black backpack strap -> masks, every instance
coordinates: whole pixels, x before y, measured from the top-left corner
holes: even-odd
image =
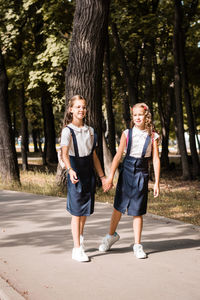
[[[69,128],[72,135],[73,142],[75,154],[76,157],[79,157],[79,155],[77,141],[75,134],[73,129],[68,126],[66,127]]]
[[[131,127],[128,131],[128,143],[127,147],[126,156],[129,156],[130,154],[131,147],[132,143],[132,129]]]
[[[151,142],[151,137],[148,135],[145,141],[144,148],[143,146],[142,156],[140,157],[144,157],[146,153],[150,140]]]

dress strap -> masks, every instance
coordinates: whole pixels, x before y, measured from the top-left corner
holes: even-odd
[[[79,155],[77,141],[75,134],[73,129],[68,126],[67,127],[69,128],[72,135],[73,142],[75,154],[75,157],[79,157]]]
[[[146,153],[150,140],[151,142],[151,137],[148,135],[147,135],[143,149],[142,154],[141,158],[142,157],[144,157]]]
[[[131,127],[128,131],[128,143],[127,147],[126,156],[129,156],[130,154],[131,147],[132,143],[132,129]]]

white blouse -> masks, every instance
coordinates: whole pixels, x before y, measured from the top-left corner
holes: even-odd
[[[77,144],[80,158],[81,157],[88,156],[91,152],[93,146],[94,138],[94,130],[92,127],[85,125],[82,127],[77,127],[71,123],[66,126],[68,126],[73,129],[77,140]],[[65,146],[69,146],[69,155],[74,156],[75,156],[74,147],[71,132],[69,128],[65,127],[62,131],[61,136],[61,141],[60,145],[61,147]]]
[[[132,143],[130,152],[130,156],[138,158],[140,158],[142,154],[142,152],[148,132],[145,130],[141,130],[135,127],[133,127],[132,134]],[[147,150],[145,156],[145,157],[149,157],[151,156],[152,142],[152,138],[147,148]],[[159,136],[155,131],[153,139],[155,140],[159,138]],[[124,133],[127,139],[128,136],[128,130],[127,128],[124,132]],[[127,146],[126,149],[127,151]],[[127,141],[128,143],[128,140]]]

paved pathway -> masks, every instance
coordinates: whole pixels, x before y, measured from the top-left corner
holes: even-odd
[[[177,300],[200,300],[200,228],[184,223],[147,214],[144,220],[143,245],[148,254],[148,260],[139,260],[134,257],[132,250],[132,218],[124,215],[117,230],[121,237],[120,241],[113,246],[112,250],[104,254],[98,252],[98,246],[102,238],[108,229],[112,206],[108,204],[96,203],[95,214],[90,217],[86,225],[85,237],[86,241],[86,250],[91,260],[89,263],[79,263],[71,259],[72,240],[70,229],[70,216],[65,210],[66,200],[62,198],[50,197],[10,191],[0,191],[0,300],[18,300],[22,299],[35,300],[107,300],[112,299],[119,300],[123,299],[146,300]]]

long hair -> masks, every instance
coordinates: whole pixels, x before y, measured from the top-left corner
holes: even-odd
[[[132,110],[132,114],[135,107],[136,108],[143,108],[145,112],[145,130],[147,130],[148,134],[151,136],[154,131],[155,133],[155,127],[152,121],[152,117],[149,107],[144,103],[137,103],[133,106]],[[131,122],[131,127],[135,126],[134,125],[133,119]]]
[[[70,108],[72,108],[74,104],[75,101],[78,100],[84,100],[86,102],[85,98],[83,96],[79,95],[75,95],[69,99],[66,111],[64,116],[63,123],[63,128],[67,126],[68,124],[72,122],[73,118],[73,114],[70,112]],[[85,121],[85,119],[83,119],[83,124]]]

